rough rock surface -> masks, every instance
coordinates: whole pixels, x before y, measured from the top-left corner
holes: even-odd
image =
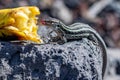
[[[75,41],[63,44],[63,45],[54,44],[36,45],[31,44],[23,45],[14,44],[7,42],[0,42],[0,80],[101,80],[102,78],[102,56],[101,52],[100,47],[97,46],[90,41],[84,38],[85,39],[83,39],[79,41]]]
[[[108,51],[107,50],[108,54],[108,63],[107,74],[105,76],[104,80],[120,80],[120,49],[118,48],[111,48],[107,49]]]

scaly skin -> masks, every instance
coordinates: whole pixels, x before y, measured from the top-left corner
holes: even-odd
[[[58,20],[56,19],[50,18],[52,19],[47,19],[43,20],[43,24],[55,26],[56,28],[61,29],[64,33],[66,40],[64,40],[65,42],[71,40],[78,40],[82,38],[87,38],[94,42],[96,45],[100,46],[103,51],[103,55],[102,53],[103,59],[103,63],[102,74],[103,78],[105,73],[107,62],[107,57],[106,46],[103,40],[97,32],[92,28],[88,25],[81,23],[75,23],[71,25],[67,26]]]

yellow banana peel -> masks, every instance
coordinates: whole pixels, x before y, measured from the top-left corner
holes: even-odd
[[[42,43],[42,41],[38,35],[37,33],[38,27],[36,24],[37,24],[37,21],[36,16],[40,14],[40,12],[38,8],[34,6],[29,7],[28,5],[27,7],[23,7],[8,9],[4,9],[0,10],[0,40],[1,40],[5,39],[4,40],[9,38],[11,40],[28,40],[38,43]]]

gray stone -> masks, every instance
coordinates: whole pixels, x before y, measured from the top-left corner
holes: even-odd
[[[53,44],[46,44],[42,45],[32,44],[23,45],[19,44],[15,44],[8,42],[0,42],[0,80],[102,80],[102,52],[99,46],[96,45],[89,40],[85,38],[81,39],[83,40],[69,42],[61,45],[52,43]]]

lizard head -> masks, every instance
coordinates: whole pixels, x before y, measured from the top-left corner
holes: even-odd
[[[53,18],[44,18],[46,19],[41,19],[40,22],[42,25],[46,25],[56,27],[62,26],[62,22],[60,20]]]
[[[53,18],[48,18],[46,19],[41,19],[40,22],[42,25],[48,26],[48,27],[53,29],[51,32],[47,31],[48,32],[50,37],[51,37],[52,42],[57,42],[61,44],[62,43],[66,42],[65,34],[63,30],[62,31],[61,26],[63,26],[63,23],[57,19]],[[56,34],[54,37],[53,34]]]

